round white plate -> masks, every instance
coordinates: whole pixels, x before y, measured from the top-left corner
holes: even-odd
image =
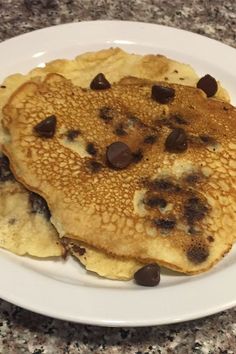
[[[16,256],[5,251],[0,250],[0,297],[20,306],[39,313],[62,319],[90,324],[113,326],[140,326],[164,324],[193,319],[218,312],[236,305],[236,284],[234,279],[236,268],[236,249],[234,248],[213,270],[198,276],[191,276],[177,275],[168,271],[163,272],[161,282],[158,287],[150,288],[139,287],[132,282],[122,282],[105,280],[88,273],[76,262],[71,259],[65,262],[61,261],[43,261]],[[20,72],[26,72],[33,67],[42,66],[45,62],[57,58],[72,58],[82,52],[92,51],[113,46],[118,46],[128,51],[139,53],[159,53],[190,64],[198,71],[199,75],[209,73],[221,81],[231,94],[232,102],[236,103],[236,50],[218,42],[192,33],[167,27],[150,24],[114,21],[98,21],[67,24],[40,30],[11,39],[0,44],[1,55],[0,60],[1,67],[0,80],[11,73]]]

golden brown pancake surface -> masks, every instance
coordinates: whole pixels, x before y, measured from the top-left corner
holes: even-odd
[[[44,197],[47,201],[53,216],[53,221],[60,235],[78,239],[107,252],[119,256],[133,257],[145,261],[157,262],[170,268],[189,273],[194,273],[207,270],[229,250],[232,244],[235,227],[235,192],[234,187],[236,172],[234,157],[236,147],[235,134],[235,109],[228,104],[209,99],[199,90],[178,85],[162,84],[175,90],[175,98],[167,104],[160,104],[151,97],[152,84],[140,81],[133,84],[133,78],[124,80],[107,90],[97,91],[80,89],[61,76],[51,74],[42,84],[28,83],[22,86],[11,98],[4,110],[4,125],[9,131],[11,139],[4,147],[16,176],[24,184]],[[107,164],[106,151],[109,145],[117,141],[125,143],[130,149],[134,159],[124,170],[116,170]],[[177,129],[179,133],[183,130],[187,136],[187,149],[178,153],[166,151],[167,137]],[[56,133],[51,139],[44,139],[35,134],[34,127],[44,119],[52,115],[57,119]],[[72,131],[77,131],[78,135],[72,140],[68,134]]]

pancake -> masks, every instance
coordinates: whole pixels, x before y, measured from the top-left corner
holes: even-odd
[[[134,259],[129,259],[121,257],[118,257],[104,253],[104,252],[94,248],[82,242],[66,238],[64,237],[62,241],[66,248],[81,264],[85,266],[88,271],[95,273],[103,277],[114,280],[129,280],[133,278],[136,271],[144,266],[144,263],[138,261]]]
[[[30,79],[38,82],[51,72],[57,72],[72,80],[76,85],[87,87],[93,77],[99,71],[105,72],[111,82],[117,81],[127,74],[145,78],[161,79],[184,84],[195,86],[198,80],[198,77],[194,70],[188,65],[177,62],[160,55],[155,56],[153,55],[142,56],[133,54],[129,54],[117,48],[91,53],[82,54],[73,60],[56,60],[46,64],[45,68],[36,68],[26,75],[16,74],[10,76],[3,83],[0,89],[0,108],[5,104],[12,92],[23,83]],[[34,234],[36,230],[40,236],[42,228],[40,222],[44,225],[45,221],[41,214],[38,215],[39,220],[38,227],[38,231],[33,228],[35,215],[29,212],[30,208],[28,200],[29,194],[24,187],[12,179],[11,182],[5,183],[1,185],[2,200],[8,198],[9,192],[9,183],[11,186],[11,198],[15,199],[19,202],[14,201],[14,205],[21,205],[21,217],[17,217],[25,225],[31,225],[31,230],[27,237],[17,230],[12,240],[8,235],[12,235],[12,226],[6,222],[11,219],[10,214],[5,213],[2,219],[6,237],[0,236],[3,246],[15,253],[22,254],[26,253],[40,256],[42,253],[40,245],[34,243],[34,238],[30,238],[30,234]],[[140,267],[140,262],[133,260],[122,259],[112,256],[112,257],[87,245],[83,244],[83,249],[86,249],[86,255],[81,255],[70,247],[71,252],[90,270],[94,271],[103,276],[113,279],[129,279],[133,277],[133,271]],[[51,234],[53,234],[53,239],[51,245],[55,245],[56,236],[54,227],[53,229],[47,221],[48,230],[44,229],[48,238],[49,246],[51,241]],[[227,93],[220,85],[215,97],[225,100],[230,100]],[[56,255],[61,252],[57,249]],[[30,252],[33,246],[34,252]],[[75,245],[78,246],[78,240]],[[55,255],[54,251],[51,255]]]
[[[0,247],[21,256],[25,255],[43,258],[64,256],[65,250],[58,237],[58,233],[52,225],[49,220],[47,207],[42,199],[36,195],[32,194],[16,181],[12,173],[9,168],[9,163],[7,158],[2,153],[2,149],[0,145],[0,196],[1,200],[0,211]],[[6,88],[3,84],[0,89],[0,113],[11,92],[18,86],[17,80],[9,80],[9,84]],[[0,123],[0,136],[3,137],[2,127]]]
[[[25,75],[19,74],[12,75],[5,79],[0,88],[0,117],[2,108],[12,93],[22,84],[30,79],[36,82],[40,82],[48,73],[53,72],[63,73],[66,77],[71,79],[74,83],[84,87],[88,86],[93,76],[98,70],[106,73],[112,81],[117,80],[128,73],[146,78],[151,76],[157,79],[165,78],[174,82],[183,81],[187,84],[195,85],[198,77],[194,70],[189,66],[172,60],[161,55],[155,56],[154,55],[142,56],[127,53],[117,48],[91,53],[82,54],[73,60],[56,60],[46,64],[45,68],[38,68],[34,69]],[[0,243],[4,248],[21,255],[27,254],[39,257],[60,255],[64,252],[61,246],[58,246],[57,234],[54,228],[45,219],[41,213],[32,213],[31,207],[29,201],[29,192],[10,175],[12,180],[1,184],[1,194],[2,200],[6,200],[3,205],[11,203],[11,210],[5,211],[1,219],[3,230],[0,234]],[[113,279],[129,279],[133,277],[133,270],[138,269],[140,262],[133,260],[120,259],[116,257],[111,257],[87,245],[86,246],[86,255],[81,256],[78,252],[74,252],[72,246],[70,249],[74,256],[83,263],[88,270],[94,271],[103,276]],[[228,99],[223,90],[219,88],[217,95],[224,99]],[[14,233],[12,224],[7,220],[17,220],[14,226]],[[3,140],[2,127],[0,127],[1,142]],[[78,246],[78,240],[75,245]],[[43,237],[41,235],[43,229]]]
[[[110,83],[114,83],[127,76],[132,76],[144,79],[164,81],[195,87],[200,77],[191,66],[185,63],[179,62],[162,55],[140,55],[128,53],[118,48],[111,48],[94,52],[90,52],[82,54],[71,60],[63,59],[59,59],[46,63],[44,67],[39,67],[35,68],[25,75],[19,73],[11,75],[5,79],[0,87],[0,94],[2,102],[6,102],[10,95],[22,84],[30,80],[39,81],[45,77],[48,73],[56,73],[61,74],[66,78],[70,79],[74,84],[83,87],[89,87],[91,80],[100,72],[104,73]],[[230,98],[228,92],[222,86],[218,80],[218,89],[214,97],[221,100],[230,102]]]
[[[36,200],[35,205],[32,205],[32,199],[30,191],[24,188],[23,185],[17,182],[9,168],[9,163],[7,158],[0,151],[0,194],[2,203],[0,209],[0,247],[21,256],[26,255],[42,258],[64,256],[66,249],[88,270],[110,279],[127,280],[132,279],[135,271],[141,267],[142,263],[135,260],[120,259],[117,257],[110,257],[105,254],[83,243],[75,242],[64,242],[60,242],[57,231],[50,222],[48,216],[48,212],[45,213],[45,202],[39,197],[35,196]],[[6,85],[0,91],[0,111],[15,88],[25,81],[28,76],[18,75],[13,75],[4,81]],[[4,134],[0,123],[0,134],[3,141]],[[38,200],[43,206],[43,210],[40,210]],[[39,82],[39,76],[34,80]],[[85,251],[81,255],[81,249]]]
[[[0,159],[0,196],[1,200],[0,209],[0,247],[19,255],[28,255],[42,258],[47,257],[60,256],[64,256],[64,248],[59,241],[57,232],[56,231],[49,221],[48,211],[40,197],[27,191],[22,185],[17,182],[8,167],[8,159],[1,154]]]
[[[229,251],[232,245],[235,226],[235,169],[234,156],[236,147],[235,136],[236,111],[231,105],[207,97],[201,90],[177,84],[157,83],[175,94],[168,104],[160,104],[152,96],[153,83],[143,80],[127,78],[105,90],[87,90],[79,88],[61,75],[49,74],[42,83],[28,82],[17,90],[5,106],[3,122],[10,135],[9,141],[4,143],[4,151],[9,157],[14,174],[20,182],[46,199],[52,214],[52,220],[60,235],[75,239],[115,256],[135,258],[143,262],[156,262],[171,269],[189,274],[193,274],[208,270]],[[124,169],[115,169],[107,164],[107,148],[115,142],[124,143],[132,157],[131,163]],[[35,129],[46,117],[56,121],[56,134],[46,139],[37,135]],[[172,151],[175,140],[183,145],[179,151]]]

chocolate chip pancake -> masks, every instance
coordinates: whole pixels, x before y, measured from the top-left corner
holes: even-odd
[[[91,89],[81,89],[60,75],[50,74],[42,83],[28,82],[16,91],[5,107],[3,122],[10,135],[10,141],[4,144],[4,150],[9,157],[15,175],[25,186],[38,193],[46,199],[52,214],[52,220],[60,235],[79,240],[113,255],[136,258],[144,262],[156,262],[172,269],[191,274],[207,270],[221,258],[231,248],[235,226],[235,172],[234,155],[236,146],[234,121],[236,113],[231,105],[207,97],[202,90],[163,82],[150,82],[129,78],[111,86],[106,78],[97,77]]]
[[[59,241],[57,232],[56,231],[49,221],[50,213],[45,201],[35,193],[29,192],[20,184],[15,179],[9,168],[8,159],[1,154],[0,159],[0,196],[1,200],[0,209],[0,247],[8,250],[19,255],[25,255],[25,254],[42,258],[44,257],[61,256],[64,254],[64,248]]]
[[[1,100],[6,101],[11,93],[15,91],[20,85],[29,80],[39,81],[50,73],[58,73],[71,80],[76,85],[83,87],[89,87],[91,80],[99,73],[103,73],[110,83],[116,82],[126,76],[132,76],[144,79],[164,81],[172,83],[178,83],[184,85],[196,87],[199,81],[199,76],[190,65],[176,61],[163,55],[141,55],[128,53],[118,48],[111,48],[94,52],[90,52],[79,55],[74,59],[70,60],[64,59],[59,59],[46,63],[44,67],[39,67],[35,68],[25,75],[21,74],[14,74],[6,78],[0,87],[0,92]],[[217,91],[212,93],[215,98],[226,101],[230,101],[229,94],[221,85],[218,80]]]
[[[22,84],[30,79],[36,82],[40,82],[48,73],[53,72],[63,73],[66,77],[71,79],[76,84],[87,87],[97,70],[105,72],[109,77],[110,80],[114,81],[128,73],[143,77],[150,77],[150,75],[156,79],[161,79],[184,82],[184,83],[195,85],[198,77],[194,70],[188,65],[180,63],[160,55],[155,56],[151,55],[143,56],[127,53],[117,48],[113,49],[103,50],[99,52],[82,54],[73,60],[56,60],[46,64],[44,68],[35,68],[26,75],[16,74],[10,76],[4,81],[0,87],[0,117],[1,115],[2,107],[6,102],[11,94]],[[4,236],[2,232],[2,245],[13,252],[20,254],[27,253],[32,254],[31,249],[34,249],[33,255],[41,256],[44,243],[43,240],[40,248],[40,230],[44,229],[44,237],[48,238],[49,247],[45,254],[49,255],[48,251],[55,243],[54,237],[50,247],[51,234],[55,234],[56,239],[55,229],[51,227],[48,219],[46,224],[48,228],[48,233],[45,227],[45,221],[41,213],[37,214],[43,225],[38,224],[37,230],[35,230],[34,225],[35,213],[31,212],[29,199],[30,195],[26,189],[12,178],[11,183],[14,187],[11,191],[11,198],[21,212],[21,218],[18,214],[18,230],[15,225],[17,231],[11,238],[13,226],[6,221],[11,217],[5,212],[2,220],[4,224]],[[140,263],[134,260],[127,260],[109,256],[87,245],[83,244],[83,247],[86,251],[86,255],[81,255],[70,247],[70,251],[90,270],[94,271],[103,276],[114,279],[129,279],[133,277],[133,271],[140,267]],[[31,234],[24,235],[19,230],[19,225],[23,223],[31,226]],[[2,184],[2,199],[9,197],[9,184]],[[220,88],[216,95],[224,99],[224,92]],[[4,138],[1,126],[0,133],[2,142]],[[34,235],[37,231],[39,236],[35,241]],[[71,138],[75,137],[75,132],[71,132]],[[12,206],[11,213],[16,211]],[[75,246],[78,248],[78,241]]]
[[[101,276],[109,279],[118,280],[129,280],[133,278],[136,271],[143,267],[143,263],[131,258],[118,257],[104,253],[104,251],[100,251],[97,249],[82,242],[66,238],[62,238],[62,243],[71,254],[84,265],[87,270],[96,273]]]
[[[42,258],[64,256],[65,250],[59,240],[57,232],[50,222],[50,212],[45,201],[38,195],[27,190],[19,183],[15,179],[9,167],[9,162],[6,156],[2,154],[0,145],[0,195],[1,199],[0,212],[0,247],[19,255],[28,255]],[[20,84],[15,75],[14,79],[7,79],[9,86],[1,85],[0,94],[0,113],[11,92]],[[2,126],[0,122],[0,131],[1,143],[3,140],[3,135]]]
[[[146,78],[151,77],[157,79],[162,79],[192,85],[196,85],[198,77],[193,68],[186,64],[180,63],[160,55],[149,55],[143,56],[127,53],[118,48],[83,54],[72,60],[56,60],[46,64],[45,68],[38,68],[34,69],[25,75],[19,74],[15,74],[8,77],[3,83],[0,88],[0,109],[5,103],[11,94],[22,84],[30,79],[36,82],[40,82],[48,73],[53,72],[63,73],[65,77],[69,78],[76,84],[82,86],[89,86],[91,80],[97,71],[103,71],[109,78],[112,82],[117,80],[127,74],[127,73]],[[88,270],[92,270],[103,276],[113,279],[129,279],[133,277],[133,271],[141,266],[141,263],[132,259],[130,260],[122,258],[112,257],[87,245],[83,244],[83,249],[86,250],[85,255],[81,255],[77,252],[74,252],[72,246],[69,250],[85,265]],[[29,223],[33,224],[34,213],[29,212],[29,206],[27,201],[29,198],[28,192],[14,180],[14,186],[22,192],[20,196],[23,200],[21,205],[22,213],[26,216],[22,220],[27,219]],[[10,248],[14,253],[19,253],[19,247],[27,253],[29,246],[29,237],[22,238],[18,231],[15,242],[18,244],[18,248],[12,248],[12,242],[2,242],[5,248]],[[219,88],[216,93],[216,97],[227,100],[228,96],[225,90]],[[52,232],[49,222],[47,222],[48,230],[48,240],[49,244],[51,232],[55,233],[55,229]],[[5,230],[5,234],[11,234],[10,223],[9,228]],[[3,193],[7,192],[6,185],[3,186]],[[8,216],[6,212],[3,220],[7,220]],[[1,142],[4,137],[0,128],[1,138]],[[72,139],[76,134],[73,132],[70,135]],[[36,255],[40,256],[40,249]],[[93,148],[90,144],[90,149],[92,152]],[[17,198],[17,194],[11,198]],[[78,248],[78,241],[75,246]],[[40,226],[38,231],[40,235]],[[32,238],[32,244],[35,238]],[[37,249],[36,243],[34,248]],[[121,128],[117,130],[121,132]],[[35,234],[33,229],[32,234]]]

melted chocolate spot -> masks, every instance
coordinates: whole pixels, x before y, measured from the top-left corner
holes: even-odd
[[[112,108],[105,106],[101,108],[99,112],[99,117],[105,121],[106,122],[108,122],[112,120],[114,116],[114,112]]]
[[[44,198],[37,194],[33,192],[30,192],[29,195],[29,200],[31,207],[32,214],[33,213],[38,213],[44,215],[44,217],[48,220],[50,219],[51,215],[50,211],[48,207],[47,203]]]
[[[209,253],[208,249],[200,246],[193,246],[189,248],[187,252],[187,257],[189,260],[190,261],[195,264],[199,264],[203,262],[208,258],[209,254]]]
[[[142,160],[143,156],[143,154],[141,150],[140,149],[138,150],[132,154],[132,162],[137,163]]]
[[[138,285],[144,286],[148,286],[150,287],[158,285],[160,281],[160,268],[157,264],[153,263],[154,264],[148,264],[144,266],[137,271],[135,272],[134,277],[135,280]]]
[[[157,85],[153,85],[152,88],[151,96],[153,100],[157,101],[159,103],[164,104],[168,103],[174,99],[175,95],[175,91],[173,88]]]
[[[190,184],[196,184],[201,179],[199,174],[193,174],[195,173],[191,174],[190,174],[185,177],[185,181]]]
[[[150,182],[150,188],[156,190],[166,191],[173,192],[180,192],[181,190],[181,188],[179,186],[168,180],[162,179],[157,179],[155,180]]]
[[[176,220],[174,219],[166,219],[160,218],[162,219],[155,219],[154,221],[154,225],[159,228],[167,230],[171,230],[175,227],[176,223]]]
[[[208,145],[216,145],[217,143],[215,139],[214,138],[207,135],[200,135],[200,137],[201,141]]]
[[[51,115],[40,122],[34,127],[34,130],[39,137],[46,138],[51,138],[54,136],[56,129],[57,120],[55,115]]]
[[[106,153],[107,163],[108,161],[108,166],[114,169],[123,169],[129,166],[132,161],[133,158],[132,153],[129,147],[129,146],[122,142],[117,141],[113,143],[107,147]]]
[[[122,123],[120,123],[116,128],[114,132],[117,136],[122,136],[127,135],[127,132],[126,132]]]
[[[9,162],[9,158],[8,160],[7,156],[3,155],[4,156],[0,156],[0,182],[4,182],[9,180],[13,180],[15,179],[13,174],[12,173],[10,169]]]
[[[212,237],[211,235],[207,237],[207,240],[210,242],[214,242],[214,237]]]
[[[76,130],[68,130],[68,132],[66,134],[68,140],[73,141],[81,134],[79,130],[78,129]]]
[[[111,85],[103,73],[100,73],[95,76],[95,77],[91,82],[90,84],[90,88],[93,90],[101,90],[108,89],[112,86]]]
[[[173,189],[174,185],[173,183],[167,180],[161,179],[159,180],[155,180],[154,183],[155,187],[157,187],[159,189],[164,190],[168,190]]]
[[[188,199],[184,207],[184,215],[190,225],[197,221],[202,220],[205,216],[208,210],[208,209],[205,205],[199,198],[195,197]]]
[[[90,143],[87,144],[86,151],[91,155],[95,156],[97,152],[97,149],[96,149],[94,144],[90,142]]]
[[[144,143],[146,144],[150,144],[150,145],[154,144],[157,140],[157,136],[155,135],[149,135],[144,138]]]
[[[165,208],[167,205],[167,203],[165,199],[153,196],[154,197],[150,197],[144,200],[144,203],[148,206],[152,208],[159,207],[161,208]]]
[[[88,167],[91,171],[92,172],[97,173],[95,172],[99,172],[102,168],[103,167],[101,163],[96,161],[97,160],[91,160],[89,161],[88,162]]]
[[[216,80],[211,75],[207,74],[199,80],[197,84],[197,88],[202,89],[200,90],[204,91],[207,96],[207,97],[211,97],[215,95],[218,89],[218,85]]]
[[[83,247],[78,246],[80,245],[73,245],[73,246],[72,248],[75,253],[77,253],[81,256],[82,256],[86,253],[86,249]]]
[[[175,153],[180,153],[186,151],[188,146],[187,138],[187,134],[185,133],[184,129],[180,128],[175,128],[168,136],[165,142],[165,148],[168,152]]]

